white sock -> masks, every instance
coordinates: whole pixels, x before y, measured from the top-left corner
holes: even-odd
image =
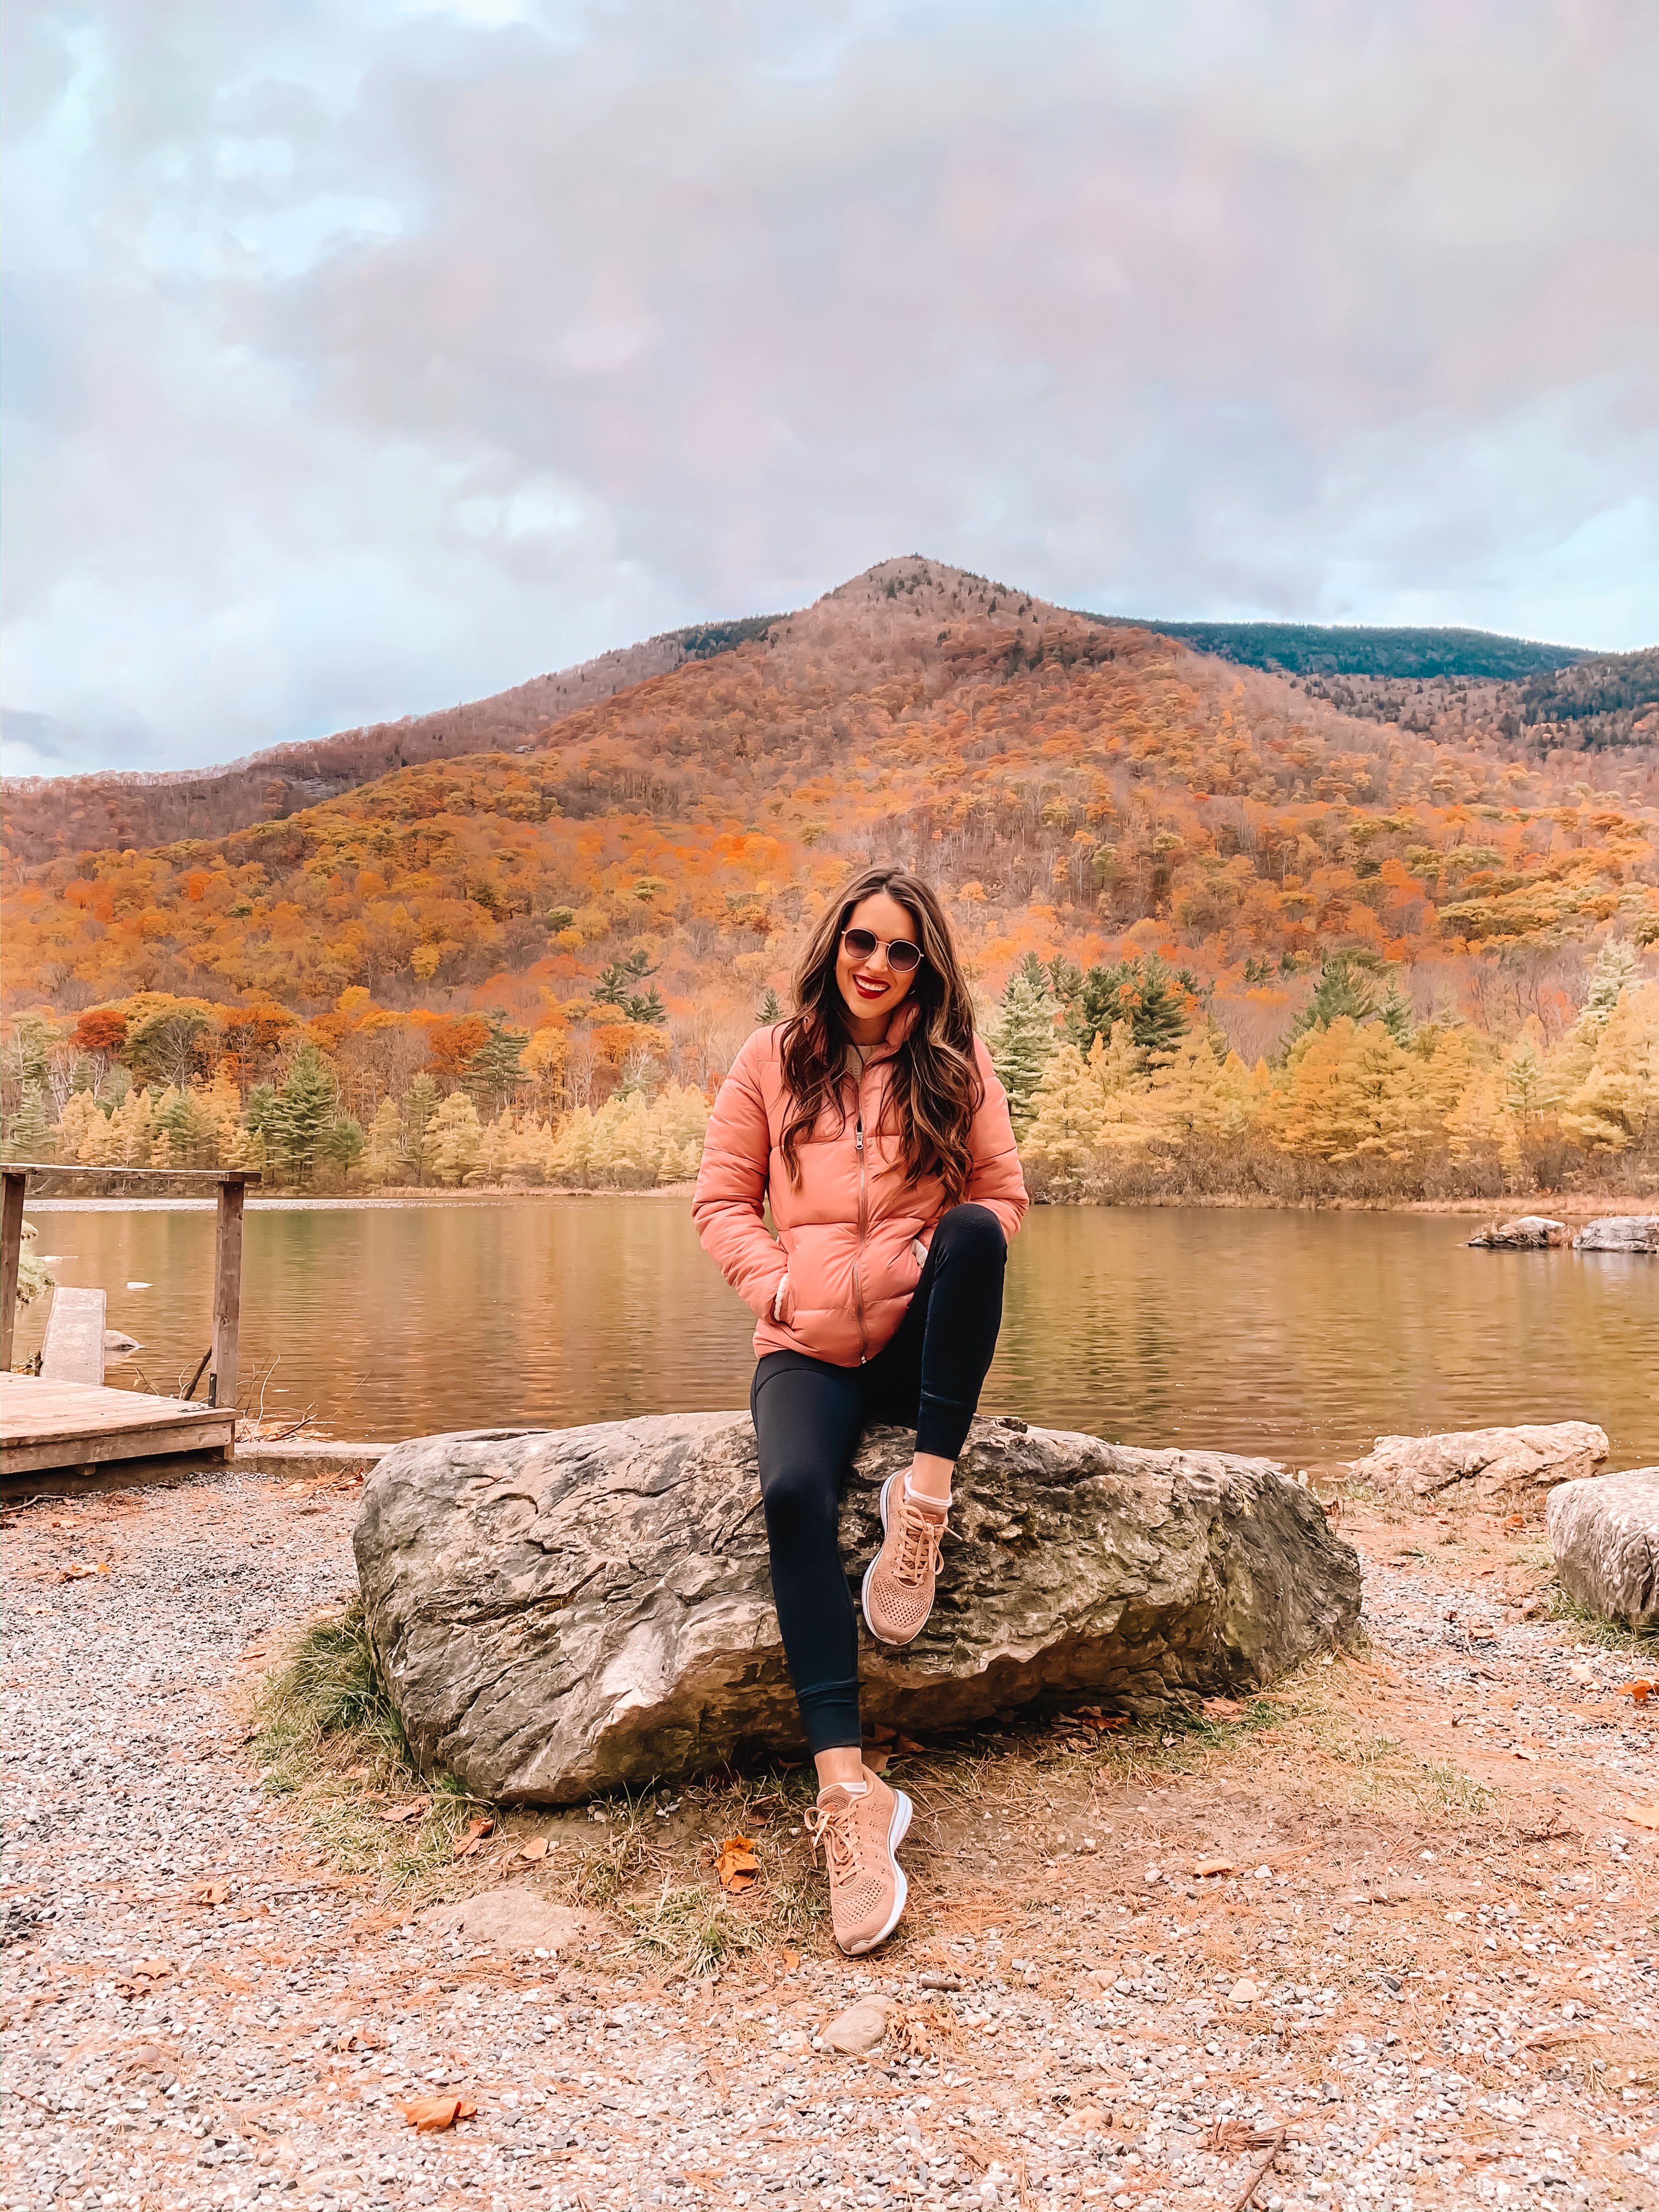
[[[951,1501],[949,1493],[942,1499],[927,1493],[920,1492],[914,1487],[907,1473],[904,1481],[904,1494],[908,1500],[939,1512],[948,1512]]]
[[[842,1784],[824,1785],[825,1789],[840,1787],[849,1796],[857,1796],[867,1794],[869,1786],[868,1782],[862,1782],[857,1784]]]

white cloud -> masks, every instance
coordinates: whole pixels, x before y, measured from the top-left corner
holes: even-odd
[[[1078,605],[1147,613],[1468,622],[1612,647],[1650,641],[1659,592],[1656,131],[1647,106],[1659,20],[1619,6],[1316,4],[1254,11],[1206,0],[1134,12],[1075,5],[670,8],[350,0],[313,17],[268,0],[94,0],[35,11],[12,36],[7,690],[38,756],[185,763],[480,694],[676,622],[790,605],[890,552],[922,548]]]

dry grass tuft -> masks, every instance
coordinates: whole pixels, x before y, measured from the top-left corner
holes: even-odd
[[[254,1693],[252,1753],[262,1767],[268,1796],[289,1801],[304,1814],[315,1841],[343,1873],[374,1873],[392,1891],[423,1892],[453,1868],[455,1847],[473,1819],[494,1814],[449,1777],[428,1782],[414,1768],[402,1726],[381,1681],[359,1600],[305,1629]],[[383,1817],[390,1807],[425,1799],[420,1816],[395,1825]]]

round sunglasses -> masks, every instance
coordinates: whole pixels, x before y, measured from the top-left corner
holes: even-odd
[[[909,974],[919,967],[924,957],[920,946],[907,939],[881,940],[873,933],[860,928],[848,928],[842,937],[842,948],[849,958],[855,961],[865,961],[872,957],[878,946],[885,943],[889,968],[896,974]]]

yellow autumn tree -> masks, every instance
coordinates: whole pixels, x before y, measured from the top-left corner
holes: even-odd
[[[1659,1125],[1659,986],[1622,988],[1597,1040],[1591,1062],[1581,1082],[1565,1103],[1561,1123],[1567,1135],[1592,1152],[1620,1153],[1642,1144]]]
[[[1299,1037],[1288,1056],[1272,1117],[1273,1139],[1283,1150],[1302,1156],[1338,1162],[1370,1155],[1403,1159],[1408,1149],[1407,1102],[1416,1072],[1409,1057],[1379,1021],[1356,1022],[1345,1015]]]
[[[478,1163],[481,1144],[481,1128],[476,1108],[468,1093],[457,1090],[442,1101],[433,1120],[434,1146],[432,1169],[440,1181],[452,1186],[461,1184]]]
[[[1146,1133],[1133,1117],[1133,1108],[1146,1086],[1140,1054],[1134,1046],[1127,1024],[1115,1024],[1109,1044],[1096,1034],[1087,1059],[1070,1042],[1054,1051],[1032,1097],[1032,1118],[1020,1145],[1022,1159],[1061,1188],[1079,1184],[1109,1150],[1142,1144]]]
[[[1506,1104],[1504,1073],[1489,1069],[1473,1074],[1458,1101],[1445,1118],[1443,1125],[1452,1159],[1460,1162],[1488,1159],[1497,1160],[1507,1176],[1519,1170],[1522,1153],[1520,1127]]]
[[[1215,1042],[1203,1032],[1192,1029],[1152,1072],[1143,1088],[1133,1097],[1131,1121],[1147,1140],[1176,1147],[1238,1135],[1249,1121],[1254,1092],[1250,1073],[1236,1052],[1218,1055]]]

